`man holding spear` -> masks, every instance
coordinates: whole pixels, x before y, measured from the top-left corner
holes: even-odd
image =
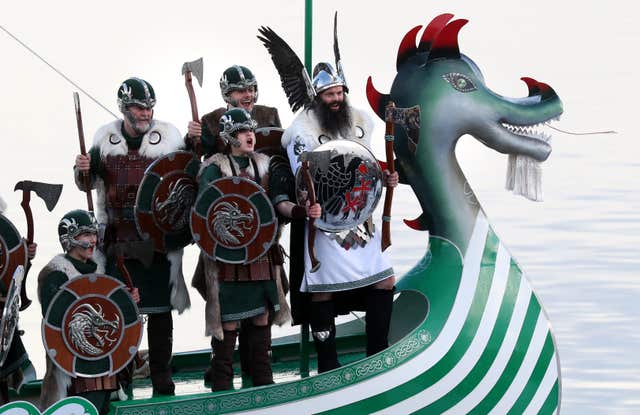
[[[153,108],[156,102],[155,92],[149,83],[139,78],[128,78],[118,88],[118,106],[125,119],[114,121],[100,128],[95,135],[93,144],[87,155],[78,154],[74,168],[76,183],[81,191],[86,189],[82,176],[85,171],[89,173],[91,186],[97,189],[98,198],[96,210],[98,221],[105,226],[104,247],[107,252],[113,252],[114,244],[140,241],[134,217],[134,206],[139,185],[146,169],[154,160],[185,147],[184,140],[175,126],[169,123],[153,119]],[[154,395],[174,395],[175,387],[171,377],[172,337],[173,326],[171,310],[176,309],[181,313],[191,305],[181,269],[182,249],[165,255],[155,252],[151,266],[146,268],[139,259],[127,258],[125,264],[133,279],[134,286],[140,290],[139,310],[148,315],[148,325],[149,361]],[[116,255],[112,253],[107,256],[106,274],[121,277],[117,265]]]

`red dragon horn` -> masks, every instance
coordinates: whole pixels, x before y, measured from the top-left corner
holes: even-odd
[[[422,27],[420,24],[406,33],[399,47],[397,55],[396,69],[398,70],[401,65],[417,52],[416,43],[416,38],[417,34]]]
[[[370,75],[367,80],[366,91],[367,98],[370,105],[374,112],[378,115],[380,119],[384,120],[385,114],[385,107],[390,99],[390,94],[383,94],[376,90],[376,89],[373,85],[372,78]]]
[[[453,17],[455,15],[448,13],[444,13],[434,18],[427,26],[424,31],[419,43],[418,50],[420,52],[428,52],[431,48],[432,44],[434,40],[438,34],[446,25]]]
[[[555,91],[548,84],[540,82],[532,78],[528,77],[522,77],[521,80],[525,82],[528,88],[528,96],[541,95],[542,99],[550,98],[556,95]]]
[[[427,59],[430,60],[441,58],[459,58],[460,56],[457,37],[460,30],[469,20],[464,19],[457,19],[446,25],[438,34],[433,43],[432,48]]]

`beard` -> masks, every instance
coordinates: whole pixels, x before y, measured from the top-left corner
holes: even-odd
[[[144,135],[151,127],[152,123],[152,119],[148,120],[139,120],[133,115],[131,111],[124,111],[124,115],[132,129],[139,135]]]
[[[331,110],[328,104],[325,103],[318,95],[315,99],[312,107],[316,114],[321,127],[334,138],[341,136],[348,138],[352,133],[352,122],[350,108],[346,95],[337,111]]]

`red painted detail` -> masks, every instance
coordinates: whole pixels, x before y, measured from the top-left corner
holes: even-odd
[[[382,119],[384,119],[384,109],[382,106],[382,101],[386,96],[388,101],[389,94],[381,94],[374,86],[370,75],[367,80],[366,91],[367,98],[370,105],[373,111]]]
[[[368,171],[368,169],[364,163],[363,163],[358,166],[358,170],[361,174],[366,175]]]
[[[468,21],[467,19],[457,19],[447,24],[437,35],[432,46],[432,51],[445,50],[450,54],[459,55],[458,34],[460,30]]]
[[[388,169],[388,165],[385,161],[379,160],[378,159],[378,163],[382,171],[384,171]]]
[[[402,220],[406,225],[412,229],[420,231],[424,231],[427,230],[422,224],[420,220],[420,217],[417,218],[412,220],[406,219]]]
[[[417,51],[416,44],[416,40],[417,34],[422,27],[422,25],[418,25],[406,33],[400,44],[397,55],[397,61],[396,63],[397,69],[406,59]]]
[[[453,17],[455,15],[448,13],[444,13],[434,18],[427,26],[424,31],[419,43],[418,50],[421,51],[428,51],[431,47],[434,40],[438,34],[446,25]]]
[[[356,212],[360,210],[364,207],[365,203],[365,197],[362,195],[357,195],[355,191],[346,193],[345,198],[345,204],[342,209],[342,213],[351,211]]]
[[[540,82],[532,78],[528,77],[523,77],[520,79],[526,83],[529,91],[529,96],[541,95],[545,98],[555,95],[555,91],[548,84]]]
[[[352,189],[352,193],[358,192],[362,192],[365,193],[370,191],[372,182],[371,180],[365,180],[365,178],[361,178],[360,180],[360,184]]]

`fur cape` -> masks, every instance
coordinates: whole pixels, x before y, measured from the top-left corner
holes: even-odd
[[[184,140],[177,128],[169,123],[153,119],[151,127],[148,132],[144,134],[141,145],[138,151],[141,156],[149,158],[156,158],[185,148]],[[123,120],[116,120],[101,127],[94,136],[93,147],[98,149],[102,160],[111,155],[125,155],[128,151],[127,143],[121,131]],[[171,304],[180,314],[186,309],[190,307],[190,301],[182,270],[182,263],[183,249],[167,252],[167,258],[170,263],[170,283],[171,287],[170,300]],[[94,184],[97,194],[96,214],[98,222],[105,224],[108,220],[106,210],[106,191],[104,181],[99,177],[95,177]],[[79,174],[76,174],[76,183],[80,189],[85,189]]]
[[[53,362],[47,354],[46,357],[46,372],[42,381],[40,400],[40,409],[45,410],[56,402],[66,397],[68,388],[71,384],[71,377],[59,369]],[[59,271],[67,275],[68,279],[73,279],[81,274],[65,256],[64,254],[59,254],[52,259],[41,271],[38,276],[38,298],[41,302],[41,290],[47,276],[54,271]],[[105,259],[96,249],[93,259],[97,265],[96,273],[104,273]]]
[[[281,140],[283,148],[287,148],[292,140],[299,138],[305,143],[307,143],[307,147],[314,148],[322,142],[318,138],[323,135],[328,137],[329,135],[324,131],[320,125],[313,109],[303,109],[295,118],[292,123],[284,132]],[[352,125],[352,137],[346,137],[342,136],[336,137],[329,137],[331,139],[350,139],[360,143],[369,149],[374,125],[372,120],[365,111],[350,106]]]
[[[200,261],[193,279],[192,284],[200,293],[206,301],[205,310],[205,335],[211,335],[220,340],[224,338],[220,314],[218,275],[219,271],[216,261],[209,259],[204,255],[200,255]],[[275,314],[273,322],[280,326],[290,320],[291,314],[282,285],[283,271],[281,266],[276,266],[276,281],[280,308]],[[220,168],[223,176],[233,176],[228,156],[220,153],[216,153],[202,163],[200,174],[208,165],[215,164]],[[269,156],[259,153],[252,153],[252,157],[258,168],[258,173],[265,188],[268,181]],[[255,175],[251,162],[247,169],[248,174]],[[240,167],[236,166],[236,172]]]

